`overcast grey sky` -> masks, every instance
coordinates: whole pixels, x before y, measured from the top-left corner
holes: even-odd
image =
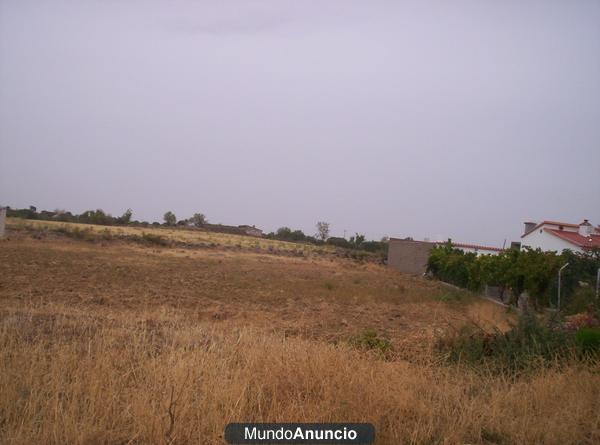
[[[579,223],[584,217],[600,224],[600,1],[353,2],[349,1],[52,1],[0,0],[0,203],[14,207],[63,208],[78,212],[95,207],[118,215],[131,206],[135,219],[160,220],[167,209],[183,219],[200,210],[214,223],[253,224],[270,231],[284,225],[314,233],[316,220],[330,221],[333,235],[360,232],[370,238],[415,236],[500,245],[505,238],[518,240],[523,220],[556,219]]]

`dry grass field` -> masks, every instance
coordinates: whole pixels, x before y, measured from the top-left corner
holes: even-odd
[[[97,235],[110,234],[114,236],[141,236],[145,234],[163,237],[170,240],[195,246],[208,247],[227,247],[248,249],[273,250],[288,252],[307,253],[327,253],[335,250],[332,246],[326,245],[320,246],[259,238],[234,234],[220,233],[186,228],[148,227],[103,226],[90,224],[66,223],[54,221],[32,220],[27,220],[16,218],[7,218],[7,225],[14,229],[22,229],[46,231],[51,232],[61,230],[72,231],[77,229],[90,232],[91,235]]]
[[[431,349],[436,336],[470,322],[506,330],[512,317],[501,306],[473,297],[447,298],[448,290],[433,282],[397,273],[380,266],[315,255],[292,257],[221,248],[177,248],[144,246],[120,240],[90,242],[64,237],[47,230],[42,236],[12,222],[8,238],[0,241],[0,442],[12,444],[180,443],[223,444],[223,428],[230,421],[366,421],[377,426],[377,444],[594,444],[600,442],[600,373],[593,367],[573,364],[512,377],[441,363]],[[390,341],[392,348],[384,353],[357,348],[354,340],[369,330]]]

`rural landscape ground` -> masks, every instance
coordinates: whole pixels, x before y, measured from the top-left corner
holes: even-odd
[[[85,227],[9,220],[7,238],[0,242],[0,442],[14,444],[43,443],[178,443],[223,444],[223,426],[233,421],[310,422],[371,422],[376,426],[378,444],[592,444],[600,442],[600,374],[597,368],[578,364],[543,369],[515,377],[443,362],[432,348],[436,340],[470,322],[488,329],[507,330],[516,316],[499,305],[422,278],[402,274],[376,264],[337,257],[325,249],[240,236],[182,230]],[[175,244],[155,242],[162,239],[175,240]]]

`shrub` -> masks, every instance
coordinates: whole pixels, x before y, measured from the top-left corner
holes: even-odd
[[[446,282],[465,288],[469,287],[470,270],[472,267],[472,263],[476,260],[476,255],[471,253],[466,254],[461,250],[452,248],[451,242],[433,249],[428,260],[428,271],[432,273],[438,278]]]
[[[389,339],[378,336],[377,332],[373,330],[367,330],[358,335],[350,338],[350,344],[357,348],[365,350],[372,350],[383,356],[387,356],[387,354],[391,352],[392,345]]]
[[[362,251],[353,251],[350,253],[350,257],[355,260],[360,261],[362,261],[368,258],[369,256],[370,255],[366,252]]]
[[[595,298],[595,290],[590,286],[584,286],[576,289],[568,300],[564,308],[564,312],[569,315],[582,313],[590,310],[598,309],[600,301]]]
[[[505,333],[497,331],[487,332],[477,325],[473,324],[466,325],[452,335],[440,338],[436,345],[436,349],[444,355],[450,362],[464,362],[474,365],[486,364],[486,368],[513,371],[519,371],[542,366],[551,365],[557,362],[574,356],[575,348],[575,340],[572,333],[564,329],[560,323],[555,319],[540,321],[534,313],[524,313],[519,318],[518,323]]]
[[[457,289],[450,289],[443,293],[436,296],[435,297],[437,300],[445,302],[459,302],[464,301],[468,296],[469,298],[469,293],[463,290]]]
[[[581,352],[586,353],[595,353],[600,351],[600,329],[596,328],[582,328],[577,331],[576,336],[576,341],[579,348]]]
[[[377,252],[382,251],[386,253],[387,255],[387,248],[388,244],[387,242],[373,241],[365,241],[361,243],[360,248],[365,251],[374,253]]]
[[[159,235],[156,235],[148,233],[143,233],[141,239],[145,243],[163,246],[167,246],[170,244],[168,239],[165,238]]]
[[[74,227],[71,231],[67,229],[64,233],[65,235],[78,239],[82,240],[91,241],[95,240],[95,237],[92,230],[88,228],[82,229],[78,227]]]
[[[327,239],[326,244],[332,245],[336,247],[351,249],[353,246],[349,241],[344,238],[340,237],[331,237]]]

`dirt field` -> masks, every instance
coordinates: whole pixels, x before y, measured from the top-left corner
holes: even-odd
[[[549,371],[513,380],[438,364],[431,352],[434,337],[470,321],[505,330],[512,316],[501,307],[469,295],[453,295],[436,283],[394,272],[381,266],[313,256],[299,258],[221,249],[146,247],[121,241],[87,242],[47,233],[37,239],[27,230],[11,230],[8,239],[0,241],[0,441],[6,443],[222,443],[223,427],[229,421],[369,421],[376,425],[379,444],[423,443],[599,443],[600,376],[592,370],[576,367]],[[385,356],[353,347],[352,340],[369,331],[390,340],[393,349]]]

